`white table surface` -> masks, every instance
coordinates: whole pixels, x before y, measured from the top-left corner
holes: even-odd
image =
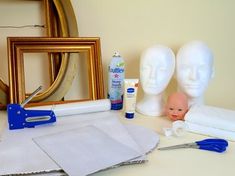
[[[142,164],[138,164],[123,166],[116,168],[110,169],[93,174],[91,175],[98,176],[157,176],[155,175],[164,176],[202,176],[206,175],[211,176],[234,176],[235,172],[235,142],[229,141],[229,147],[225,153],[219,153],[195,149],[181,149],[164,151],[154,150],[147,156],[149,161]],[[208,138],[208,136],[206,136],[190,133],[186,133],[185,135],[178,137],[165,137],[162,130],[165,127],[171,127],[171,122],[165,117],[149,117],[141,115],[137,113],[136,114],[134,119],[126,119],[122,114],[119,119],[124,123],[129,123],[143,126],[151,129],[155,131],[159,134],[160,138],[160,142],[158,147],[161,147],[178,144],[191,142]],[[3,129],[6,128],[4,121],[6,121],[6,111],[0,111],[0,133],[2,133]]]

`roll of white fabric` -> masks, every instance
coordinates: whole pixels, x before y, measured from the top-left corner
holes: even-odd
[[[99,99],[101,100],[86,101],[82,102],[78,102],[70,103],[60,104],[48,106],[35,107],[29,108],[32,109],[37,109],[50,110],[52,109],[57,117],[64,116],[74,115],[79,114],[87,113],[98,112],[107,111],[111,109],[111,104],[109,99]]]
[[[200,125],[204,127],[217,128],[215,129],[225,130],[233,132],[235,132],[235,111],[230,110],[216,107],[201,105],[199,106],[195,106],[191,107],[189,111],[186,113],[185,117],[185,121],[196,125]]]
[[[235,141],[235,133],[234,131],[224,130],[216,128],[200,125],[193,123],[189,122],[185,122],[187,126],[187,131],[200,134],[205,135],[211,136],[214,137],[221,138],[233,141]]]

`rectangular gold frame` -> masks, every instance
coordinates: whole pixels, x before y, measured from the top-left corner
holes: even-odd
[[[90,97],[88,99],[78,100],[77,101],[95,100],[104,98],[104,90],[103,75],[101,58],[100,45],[100,39],[98,38],[61,38],[35,37],[8,37],[8,54],[10,89],[9,93],[10,95],[10,103],[20,103],[26,99],[25,85],[24,70],[23,53],[38,53],[42,52],[53,53],[58,52],[69,53],[76,52],[74,53],[83,52],[89,52],[89,63],[88,67],[89,71],[89,93]],[[66,101],[45,102],[35,103],[37,105],[54,104],[65,103],[71,102],[71,99]],[[29,103],[28,107],[29,106],[36,105],[33,103]]]

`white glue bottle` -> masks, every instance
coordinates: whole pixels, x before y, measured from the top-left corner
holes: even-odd
[[[110,63],[108,70],[109,74],[108,73],[109,78],[108,83],[108,98],[110,99],[111,103],[111,109],[114,110],[119,110],[123,108],[123,103],[124,85],[124,79],[125,75],[124,70],[124,61],[122,57],[120,56],[119,52],[115,52]]]

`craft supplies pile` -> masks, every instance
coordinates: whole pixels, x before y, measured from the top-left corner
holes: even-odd
[[[148,160],[147,153],[151,152],[157,145],[159,141],[159,137],[154,131],[135,125],[124,125],[119,120],[120,112],[110,111],[111,104],[108,99],[76,103],[71,103],[69,106],[65,104],[57,105],[53,107],[55,115],[57,116],[57,122],[52,124],[37,126],[34,128],[28,128],[11,130],[7,129],[4,131],[0,145],[0,175],[40,173],[57,172],[57,173],[64,172],[71,176],[79,176],[88,175],[109,168],[136,163],[143,163]],[[51,109],[51,106],[42,107],[44,110]],[[29,112],[32,108],[26,110]],[[37,107],[36,110],[41,109]]]

